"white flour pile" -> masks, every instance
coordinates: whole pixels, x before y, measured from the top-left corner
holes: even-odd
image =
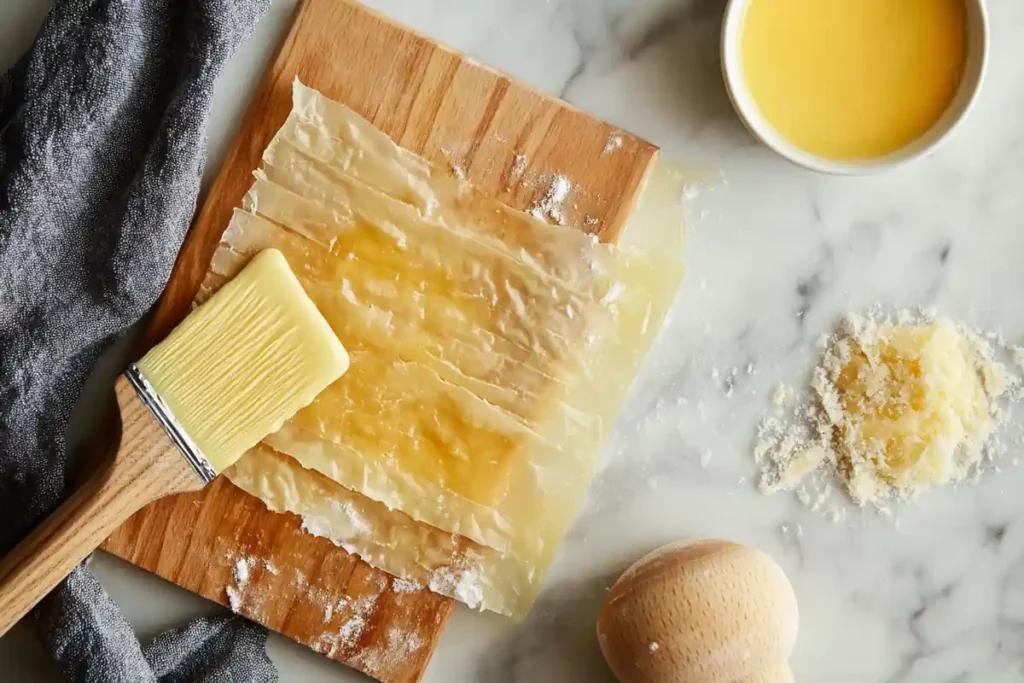
[[[761,491],[796,490],[801,501],[817,509],[827,505],[837,487],[845,490],[856,503],[883,506],[886,501],[910,498],[931,487],[957,483],[978,474],[982,464],[1004,450],[994,435],[1005,419],[1004,403],[1017,398],[1021,379],[993,358],[993,346],[1015,360],[1024,359],[1024,352],[993,335],[980,335],[930,312],[913,315],[905,311],[894,318],[882,315],[848,315],[831,335],[820,340],[823,355],[812,376],[809,401],[795,406],[795,392],[782,385],[773,394],[774,414],[765,418],[759,427],[755,457],[762,467]],[[843,513],[833,508],[836,518]]]

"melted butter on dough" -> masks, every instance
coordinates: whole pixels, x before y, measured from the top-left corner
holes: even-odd
[[[534,600],[551,559],[575,515],[627,390],[683,275],[678,259],[627,255],[578,231],[543,223],[483,195],[398,146],[349,109],[296,82],[293,113],[268,148],[242,210],[235,211],[199,296],[207,296],[235,274],[255,253],[272,246],[284,254],[304,288],[350,352],[350,370],[228,474],[236,484],[265,500],[272,509],[296,512],[315,530],[386,570],[408,580],[424,581],[424,566],[445,579],[426,582],[461,599],[470,594],[485,608],[522,618]],[[334,514],[319,498],[363,500],[372,533],[356,533],[342,513]]]
[[[459,600],[458,587],[470,585],[479,593],[480,603],[497,612],[512,614],[521,595],[530,593],[529,583],[515,567],[515,559],[491,548],[414,520],[400,510],[391,510],[381,503],[349,489],[316,471],[299,466],[294,460],[260,443],[226,473],[233,484],[262,500],[274,512],[289,512],[299,515],[307,532],[327,538],[350,553],[356,554],[369,564],[405,580],[409,589],[430,589]]]

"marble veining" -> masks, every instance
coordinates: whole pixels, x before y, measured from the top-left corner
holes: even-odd
[[[375,1],[374,6],[661,146],[667,158],[721,173],[722,180],[703,190],[689,208],[688,277],[611,440],[607,461],[554,566],[545,593],[524,625],[459,610],[436,655],[426,680],[492,683],[610,683],[594,637],[594,619],[610,582],[640,554],[666,541],[689,536],[719,536],[755,545],[772,554],[791,576],[801,605],[801,636],[792,663],[797,680],[869,683],[996,683],[1024,680],[1024,521],[1024,469],[1012,463],[1024,447],[1008,430],[1009,453],[975,485],[927,494],[889,518],[849,505],[845,522],[835,523],[784,493],[766,497],[755,490],[758,473],[751,455],[757,421],[770,410],[770,393],[779,382],[803,386],[816,359],[815,340],[844,313],[879,303],[893,307],[934,306],[949,316],[1024,342],[1024,309],[1016,301],[1024,284],[1024,129],[1019,123],[1024,91],[1024,6],[1012,0],[990,0],[994,31],[991,70],[975,111],[958,134],[930,158],[894,171],[866,178],[831,178],[793,167],[756,143],[733,115],[721,82],[717,45],[723,0],[490,1],[462,14],[449,2]],[[460,14],[458,31],[444,19],[445,13]]]
[[[757,546],[775,557],[793,580],[801,610],[801,635],[792,662],[797,680],[860,683],[1002,683],[1024,679],[1024,468],[1012,463],[1024,455],[1019,426],[1008,435],[1009,453],[978,484],[927,494],[889,518],[851,506],[844,522],[834,523],[785,494],[759,494],[752,450],[757,422],[769,409],[772,389],[780,382],[802,387],[816,359],[815,340],[845,312],[880,303],[892,306],[933,306],[950,317],[1024,341],[1024,151],[1024,2],[988,0],[993,31],[990,72],[973,115],[933,157],[881,175],[858,178],[829,178],[791,166],[754,141],[734,116],[721,81],[718,53],[722,0],[370,0],[370,6],[659,145],[668,159],[720,174],[722,179],[703,189],[688,209],[687,279],[612,436],[605,465],[557,559],[542,597],[524,624],[458,608],[428,671],[427,683],[612,683],[594,638],[594,619],[610,583],[634,558],[662,543],[684,537],[718,536]],[[277,0],[263,27],[231,64],[220,86],[211,138],[213,167],[295,2]],[[359,676],[301,654],[276,639],[271,650],[288,681],[316,668],[326,680],[360,680]],[[106,568],[115,597],[129,570]]]

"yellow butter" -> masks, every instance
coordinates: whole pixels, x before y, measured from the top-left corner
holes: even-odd
[[[742,25],[741,50],[743,77],[763,116],[789,141],[808,152],[834,160],[872,159],[892,153],[925,134],[938,120],[952,100],[963,76],[967,53],[965,0],[751,0]]]
[[[136,364],[183,428],[216,471],[221,472],[269,433],[275,430],[348,369],[348,355],[338,338],[302,288],[281,252],[270,248],[255,255],[246,267]]]

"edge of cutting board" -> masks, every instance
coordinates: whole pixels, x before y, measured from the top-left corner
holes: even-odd
[[[593,231],[602,241],[616,241],[659,154],[656,147],[491,68],[482,65],[351,0],[304,0],[252,99],[233,142],[185,240],[170,279],[141,342],[140,354],[165,337],[187,314],[234,207],[239,205],[265,148],[290,111],[291,80],[295,77],[352,107],[403,146],[437,164],[458,166],[475,186],[524,211],[543,198],[554,174],[564,173],[576,181],[566,213],[571,225],[589,225],[596,218]],[[421,678],[450,614],[453,601],[427,592],[401,594],[391,589],[391,578],[324,539],[305,534],[296,515],[272,513],[260,502],[221,478],[201,493],[165,498],[139,512],[105,542],[103,549],[225,606],[234,562],[256,558],[248,580],[259,600],[235,602],[238,612],[343,663],[388,683],[413,683]],[[311,600],[318,592],[333,596],[364,595],[382,590],[382,610],[374,612],[364,635],[354,644],[324,641],[325,606]],[[397,623],[421,630],[422,646],[399,661],[373,661],[368,655],[388,646],[387,631]],[[516,153],[528,158],[528,173],[516,174]],[[606,148],[612,136],[622,139],[610,154]],[[276,575],[258,560],[271,558]],[[291,584],[281,578],[288,569],[294,575]]]

